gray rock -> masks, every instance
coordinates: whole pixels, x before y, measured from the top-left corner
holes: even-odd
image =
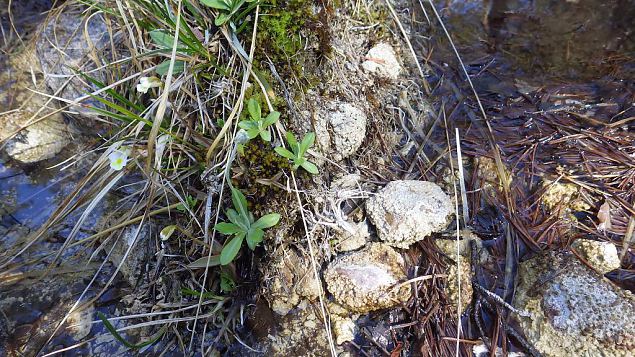
[[[131,286],[135,286],[143,278],[147,262],[152,257],[151,248],[151,234],[154,226],[148,222],[141,227],[135,241],[135,236],[139,225],[135,225],[125,228],[121,236],[116,242],[109,259],[115,267],[121,265],[120,271],[125,279]],[[130,249],[130,253],[126,257],[126,252]],[[134,242],[134,246],[130,247]]]
[[[393,249],[387,245],[379,243],[373,243],[361,250],[341,255],[331,262],[324,273],[327,288],[336,302],[350,311],[362,313],[396,306],[401,302],[407,301],[411,295],[410,285],[398,286],[399,283],[404,281],[406,277],[403,258]]]
[[[422,240],[432,233],[445,229],[448,225],[454,209],[452,202],[439,186],[432,182],[409,180],[391,182],[367,201],[366,208],[372,223],[375,225],[380,239],[393,246],[401,248],[406,248],[411,244],[417,241]]]
[[[519,318],[522,329],[528,340],[535,348],[546,356],[632,356],[635,347],[635,300],[633,294],[617,287],[584,265],[573,254],[557,253],[552,252],[520,264],[519,283],[515,297],[514,306],[531,314],[530,318],[524,317]]]
[[[29,164],[52,158],[70,143],[72,135],[75,131],[74,127],[66,122],[61,113],[55,113],[55,101],[48,103],[48,98],[32,91],[47,92],[43,85],[32,83],[31,70],[35,74],[39,73],[40,69],[38,61],[33,50],[26,49],[25,51],[9,60],[7,71],[0,72],[0,87],[6,86],[8,90],[0,91],[0,102],[5,108],[5,113],[0,115],[0,142],[4,143],[4,149],[11,158],[20,162]]]
[[[105,71],[97,71],[86,73],[105,64],[113,59],[109,58],[111,40],[106,22],[101,15],[87,17],[83,15],[81,9],[69,9],[56,16],[51,16],[48,22],[43,25],[41,34],[37,39],[36,51],[47,86],[51,93],[70,101],[85,96],[87,92],[95,91],[97,87],[84,79],[76,75],[75,70],[80,70],[90,76],[104,82]],[[79,105],[74,105],[69,109],[80,114],[81,120],[77,120],[81,127],[89,128],[95,123],[88,118],[97,118],[97,113],[89,108]],[[94,99],[89,98],[82,104],[93,106],[102,107],[101,103]]]
[[[366,134],[366,130],[367,116],[361,109],[350,103],[335,101],[331,101],[326,103],[318,112],[315,118],[315,126],[317,141],[324,155],[331,156],[336,160],[340,160],[348,157],[355,153],[362,144]]]

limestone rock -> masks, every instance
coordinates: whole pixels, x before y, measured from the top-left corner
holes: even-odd
[[[635,312],[635,298],[632,293],[618,288],[580,262],[574,255],[554,252],[520,263],[518,288],[515,297],[514,306],[531,314],[531,318],[519,318],[522,329],[529,342],[540,352],[546,356],[632,356],[635,349]]]
[[[411,287],[407,285],[397,288],[398,283],[404,281],[406,277],[403,258],[393,249],[386,244],[372,243],[362,250],[341,255],[331,262],[324,273],[324,278],[326,282],[328,291],[333,295],[335,301],[352,312],[362,313],[392,307],[409,299],[411,295]]]
[[[367,201],[366,208],[372,222],[376,227],[380,239],[393,246],[401,248],[406,248],[411,244],[447,227],[454,209],[452,202],[439,186],[432,182],[409,180],[391,182]]]
[[[316,134],[318,145],[325,155],[331,156],[336,160],[344,159],[355,153],[361,145],[366,135],[366,128],[367,116],[361,109],[354,105],[349,103],[337,101],[329,101],[317,113],[315,123]]]
[[[368,72],[375,73],[383,77],[391,79],[397,79],[401,71],[401,67],[393,49],[389,44],[383,43],[379,43],[370,49],[370,50],[366,56],[365,60],[362,64],[362,68]]]
[[[333,332],[336,338],[336,344],[340,345],[346,342],[354,340],[357,327],[353,320],[349,318],[335,318],[333,325]]]
[[[349,227],[344,227],[341,232],[338,232],[336,236],[338,240],[335,249],[340,252],[346,252],[356,250],[364,246],[370,238],[370,234],[368,224],[366,221],[363,221],[358,223],[349,224]]]
[[[572,248],[576,250],[589,264],[603,274],[605,274],[616,269],[619,269],[621,265],[616,246],[612,243],[608,242],[602,242],[584,239],[578,239],[573,243]]]
[[[139,280],[143,278],[146,264],[152,255],[151,250],[151,244],[150,237],[153,229],[153,225],[148,223],[143,225],[140,229],[137,236],[138,225],[129,226],[125,229],[121,237],[116,242],[109,259],[115,267],[121,265],[120,271],[125,279],[131,286],[135,286]],[[127,256],[125,252],[130,251]]]
[[[280,248],[274,252],[274,256],[269,264],[265,273],[267,277],[265,280],[269,282],[267,286],[264,294],[272,310],[279,315],[285,315],[299,304],[303,299],[307,299],[311,301],[318,299],[320,292],[320,282],[315,280],[315,276],[308,259],[305,259],[292,249],[286,249]]]

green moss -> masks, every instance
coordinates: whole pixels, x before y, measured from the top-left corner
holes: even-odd
[[[265,9],[260,19],[259,30],[257,36],[258,44],[273,56],[285,58],[293,55],[299,51],[303,45],[301,33],[306,27],[308,23],[316,20],[316,15],[312,13],[313,4],[312,0],[268,0],[263,7]]]

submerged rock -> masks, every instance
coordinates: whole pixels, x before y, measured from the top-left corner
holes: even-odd
[[[366,208],[372,222],[376,227],[380,239],[393,246],[401,248],[406,248],[411,244],[447,227],[454,209],[452,202],[439,186],[432,182],[408,180],[390,182],[374,196],[367,201]]]
[[[349,103],[337,101],[329,101],[318,112],[315,118],[315,126],[318,143],[324,154],[331,156],[336,160],[344,159],[355,153],[361,145],[366,135],[366,130],[367,116],[361,109],[354,105]]]
[[[56,112],[55,102],[42,95],[36,93],[33,91],[46,92],[41,83],[34,83],[33,79],[36,74],[40,73],[40,67],[37,57],[32,49],[26,49],[25,51],[9,60],[8,69],[0,74],[0,88],[6,86],[6,90],[0,92],[0,104],[5,108],[4,113],[0,115],[0,142],[5,143],[4,149],[11,158],[19,162],[28,164],[52,158],[70,143],[74,128],[64,120],[61,112]]]
[[[618,288],[583,264],[573,254],[557,253],[552,252],[520,264],[519,283],[515,297],[514,306],[530,313],[531,317],[519,318],[522,329],[528,340],[535,348],[546,356],[633,356],[632,352],[635,348],[635,318],[635,297],[629,292]]]
[[[362,64],[362,68],[368,72],[375,73],[383,77],[391,79],[397,79],[401,71],[401,67],[394,51],[393,47],[385,43],[379,43],[370,49],[366,56],[365,60]]]
[[[406,279],[406,275],[403,258],[393,249],[387,245],[379,243],[372,243],[362,250],[341,255],[331,262],[324,273],[324,278],[326,282],[328,291],[332,294],[335,301],[352,312],[362,313],[397,306],[401,302],[407,301],[411,295],[411,285],[397,286]]]
[[[607,242],[602,242],[584,239],[578,239],[573,243],[572,248],[576,250],[593,268],[597,269],[600,273],[605,274],[609,272],[620,268],[621,264],[616,247],[613,243]]]

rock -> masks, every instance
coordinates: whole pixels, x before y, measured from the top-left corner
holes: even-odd
[[[397,79],[401,71],[401,67],[393,49],[389,44],[383,43],[379,43],[370,49],[366,56],[365,60],[362,64],[363,69],[371,73],[375,73],[382,77],[392,79]]]
[[[396,289],[397,284],[405,280],[406,276],[403,259],[397,252],[387,245],[379,243],[372,243],[362,250],[341,255],[329,264],[324,273],[324,277],[328,291],[332,294],[335,301],[352,312],[362,313],[396,306],[401,302],[407,301],[411,295],[410,285],[405,285]]]
[[[364,246],[370,238],[368,223],[365,220],[361,222],[350,224],[346,227],[336,234],[337,240],[335,247],[336,251],[341,252],[346,252],[356,250]]]
[[[317,141],[325,156],[331,156],[336,160],[342,160],[354,154],[360,147],[366,135],[366,128],[367,116],[363,111],[354,105],[349,103],[337,101],[329,101],[317,113],[315,120],[315,126]]]
[[[264,280],[268,282],[264,295],[268,301],[271,308],[274,312],[280,315],[286,315],[304,299],[311,301],[315,301],[319,298],[321,282],[316,281],[309,259],[304,258],[291,249],[287,249],[279,248],[273,253],[274,255],[266,270]]]
[[[264,355],[285,356],[325,356],[330,355],[328,339],[321,315],[319,307],[312,306],[305,299],[297,307],[294,314],[286,315],[280,322],[275,335],[269,335],[268,340],[264,349],[269,351]]]
[[[460,279],[460,306],[459,313],[461,314],[470,306],[473,296],[471,262],[469,240],[474,239],[478,240],[480,245],[480,239],[474,235],[461,233],[462,239],[459,243],[459,254],[457,258],[456,245],[456,241],[450,240],[443,240],[439,239],[434,242],[442,253],[452,260],[448,265],[447,276],[447,283],[445,289],[452,309],[456,312],[459,299],[459,289],[458,282]],[[459,278],[457,278],[457,270],[459,273]]]
[[[571,254],[551,252],[519,264],[519,283],[515,297],[514,306],[531,314],[531,318],[519,317],[521,327],[529,342],[540,352],[546,356],[633,356],[632,352],[635,348],[635,318],[635,298],[632,293],[620,289],[587,267]]]
[[[448,225],[454,209],[452,202],[439,186],[432,182],[409,180],[391,182],[367,201],[366,208],[372,223],[376,226],[379,238],[394,247],[407,248],[410,244],[423,239],[432,233],[445,229]]]
[[[131,286],[135,286],[139,280],[143,279],[146,264],[152,255],[150,241],[151,234],[154,227],[149,223],[143,225],[139,231],[138,235],[135,243],[135,236],[139,225],[133,225],[125,228],[122,235],[116,242],[109,259],[115,267],[121,265],[120,271],[125,279]],[[127,257],[125,256],[128,249],[130,251]],[[133,243],[135,244],[130,248]]]
[[[70,101],[85,96],[87,92],[98,90],[96,86],[87,84],[86,80],[76,75],[77,69],[98,80],[104,82],[105,72],[101,71],[88,72],[108,63],[102,59],[109,58],[111,39],[107,24],[101,15],[87,17],[82,15],[81,9],[65,9],[65,11],[55,16],[50,16],[48,22],[44,23],[41,34],[37,37],[36,48],[37,56],[44,74],[45,82],[51,93]],[[96,123],[90,119],[98,117],[94,110],[81,105],[72,105],[71,110],[81,115],[77,124],[82,127],[90,128]],[[89,98],[83,101],[84,105],[103,107],[97,100]]]
[[[353,320],[349,318],[335,318],[333,322],[333,332],[335,336],[337,345],[340,345],[346,342],[354,340],[357,327]]]
[[[67,323],[67,330],[72,336],[75,341],[80,341],[90,334],[92,327],[93,316],[95,313],[95,308],[94,304],[90,304],[89,306],[83,309],[73,311],[68,318]]]
[[[33,84],[31,74],[32,70],[34,75],[40,72],[40,66],[33,50],[26,49],[23,53],[13,58],[9,62],[8,70],[0,74],[0,87],[7,86],[6,90],[0,92],[0,103],[5,109],[4,114],[0,114],[0,142],[5,143],[4,149],[11,158],[20,162],[28,164],[52,158],[70,143],[72,134],[76,131],[73,126],[66,123],[61,113],[54,113],[55,102],[48,103],[48,98],[31,91],[47,92],[42,86]]]
[[[584,239],[578,239],[572,244],[572,248],[584,258],[590,265],[601,273],[605,274],[621,267],[621,263],[615,244],[608,242],[602,242]]]

